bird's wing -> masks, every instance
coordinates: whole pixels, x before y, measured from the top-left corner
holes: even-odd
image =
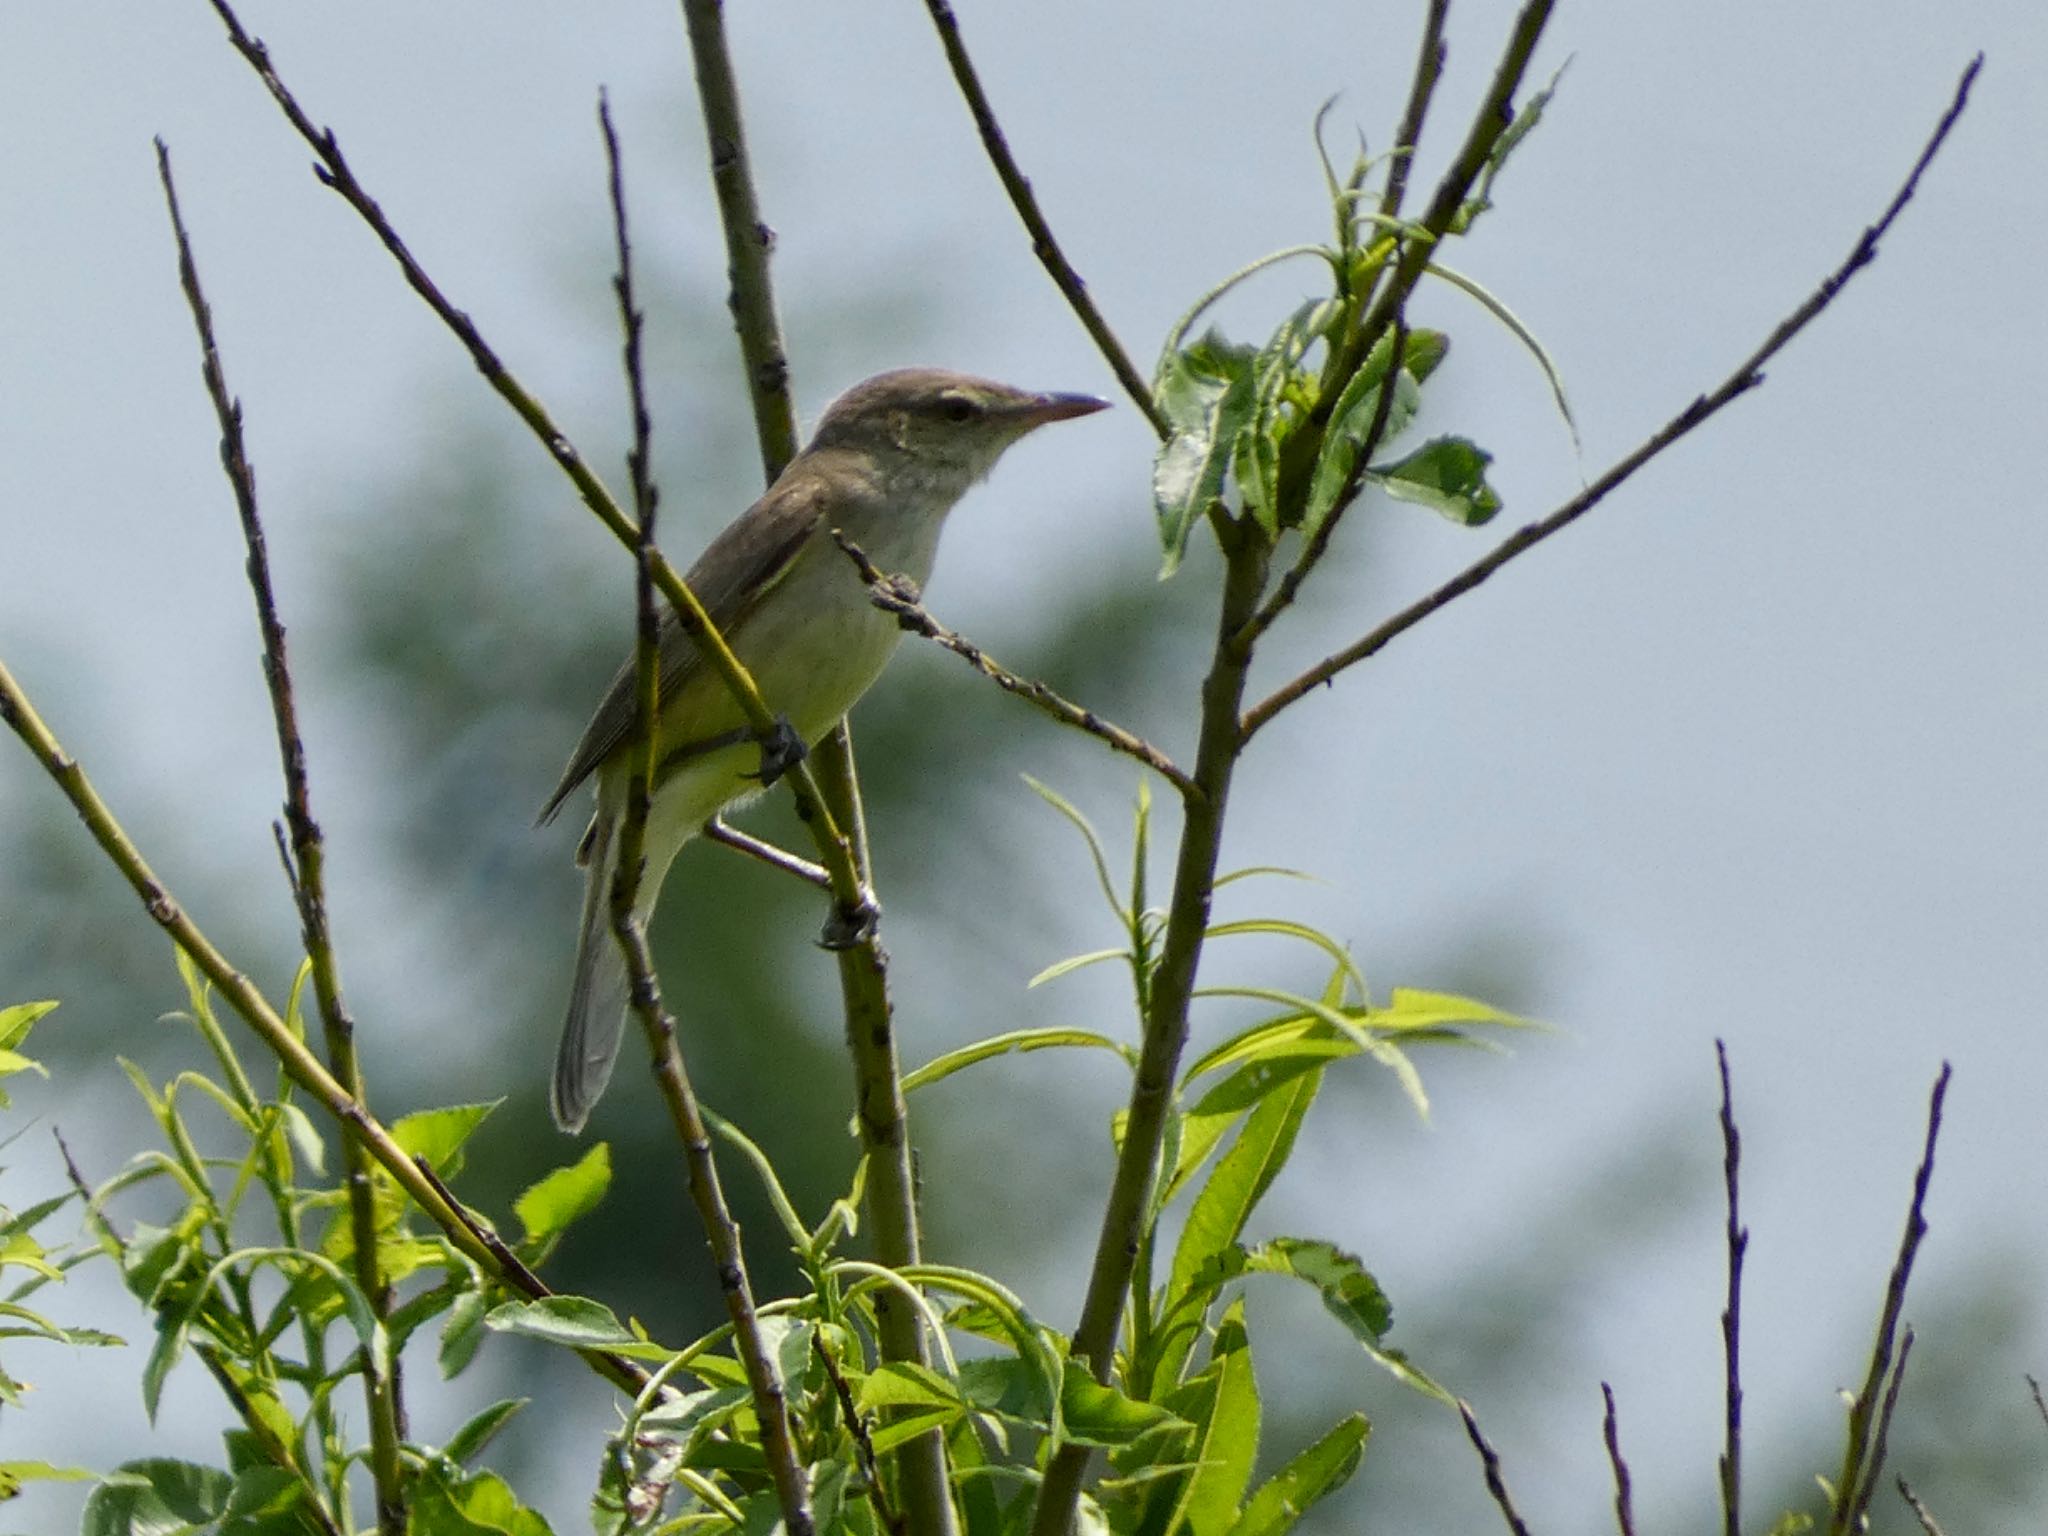
[[[780,482],[715,538],[685,577],[687,584],[728,642],[734,641],[764,597],[786,576],[798,553],[824,522],[824,489],[813,479]],[[541,824],[551,820],[569,796],[631,734],[637,716],[635,667],[630,658],[613,679],[539,817]],[[683,629],[673,610],[664,608],[659,641],[660,686],[663,697],[671,696],[702,664],[696,644]]]

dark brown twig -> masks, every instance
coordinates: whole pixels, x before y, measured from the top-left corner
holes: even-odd
[[[1583,516],[1641,468],[1742,395],[1763,383],[1762,367],[1830,305],[1849,280],[1876,257],[1879,244],[1917,190],[1918,183],[1965,108],[1984,59],[1980,53],[1963,72],[1950,102],[1897,194],[1876,223],[1866,228],[1846,259],[1712,392],[1695,399],[1634,451],[1626,455],[1582,491],[1538,522],[1525,526],[1480,559],[1349,646],[1324,659],[1272,693],[1244,716],[1244,737],[1248,739],[1278,713],[1336,675],[1367,658],[1453,600],[1480,585],[1503,566]]]
[[[882,1526],[894,1536],[900,1536],[904,1528],[902,1516],[891,1508],[881,1476],[866,1416],[861,1412],[837,1359],[825,1344],[822,1330],[813,1330],[811,1337],[812,1345],[829,1379],[855,1445],[866,1493]]]
[[[1473,1409],[1461,1398],[1456,1405],[1469,1439],[1481,1458],[1486,1487],[1514,1536],[1530,1536],[1529,1529],[1517,1510],[1506,1487],[1498,1454],[1482,1432]]]
[[[1603,1382],[1601,1386],[1604,1404],[1603,1425],[1603,1438],[1612,1471],[1615,1487],[1615,1509],[1619,1536],[1635,1536],[1632,1505],[1632,1478],[1620,1446],[1615,1395],[1610,1384]]]
[[[1149,384],[1140,373],[1088,293],[1085,282],[1068,261],[1012,153],[965,46],[956,17],[948,0],[925,0],[957,86],[971,114],[989,160],[1031,238],[1035,254],[1088,333],[1124,389],[1162,441],[1170,435],[1168,425],[1153,400]]]
[[[1835,1481],[1836,1503],[1829,1529],[1833,1536],[1846,1536],[1857,1528],[1852,1522],[1854,1509],[1869,1504],[1869,1486],[1881,1472],[1882,1433],[1889,1411],[1879,1396],[1889,1384],[1894,1399],[1898,1388],[1891,1361],[1916,1252],[1928,1229],[1925,1213],[1945,1099],[1953,1069],[1944,1061],[1932,1090],[1922,1156],[1916,1171],[1906,1222],[1893,1268],[1890,1273],[1866,1377],[1850,1408],[1843,1466]]]
[[[643,318],[634,298],[632,259],[619,144],[606,99],[599,103],[618,265],[614,286],[619,308],[632,426],[628,465],[637,519],[635,661],[637,706],[631,747],[631,778],[610,899],[613,932],[627,963],[630,1001],[649,1043],[656,1078],[684,1152],[689,1190],[701,1222],[759,1423],[762,1452],[775,1487],[784,1527],[794,1536],[809,1536],[814,1528],[807,1478],[795,1451],[785,1389],[763,1336],[745,1264],[741,1235],[722,1193],[713,1145],[687,1072],[674,1019],[665,1007],[635,901],[644,872],[644,839],[652,793],[659,714],[659,619],[653,570],[659,495],[650,472],[650,426],[641,353]]]
[[[2028,1383],[2034,1403],[2045,1424],[2048,1424],[2048,1400],[2044,1400],[2042,1389],[2037,1378],[2028,1373],[2024,1378]]]
[[[1739,1186],[1741,1143],[1732,1108],[1732,1084],[1725,1041],[1715,1041],[1720,1083],[1720,1124],[1724,1146],[1724,1183],[1726,1210],[1727,1287],[1725,1307],[1721,1317],[1724,1350],[1725,1392],[1724,1447],[1718,1465],[1724,1536],[1740,1536],[1741,1448],[1742,1402],[1740,1355],[1740,1316],[1743,1266],[1750,1234],[1740,1221]]]
[[[823,867],[734,827],[715,816],[704,825],[703,834],[706,838],[791,875],[821,889],[830,890],[830,875]]]
[[[1903,1477],[1899,1477],[1896,1482],[1899,1492],[1913,1513],[1925,1536],[1945,1536],[1945,1532]]]
[[[1383,218],[1392,219],[1399,217],[1418,142],[1436,86],[1448,57],[1444,37],[1449,0],[1430,0],[1425,20],[1407,104],[1393,145],[1386,189],[1379,208]]]
[[[936,620],[921,604],[911,583],[881,571],[853,540],[835,528],[833,537],[857,567],[875,606],[896,616],[903,628],[931,640],[955,654],[1003,690],[1028,701],[1054,719],[1094,736],[1115,750],[1135,758],[1168,780],[1184,797],[1201,793],[1192,778],[1152,745],[1127,730],[1064,698],[1044,683],[1022,677],[1001,666],[981,648]]]
[[[247,553],[246,570],[257,613],[267,683],[285,784],[284,815],[291,852],[286,860],[332,1072],[359,1105],[367,1101],[352,1019],[343,996],[324,896],[324,840],[312,813],[306,754],[298,722],[283,625],[279,617],[257,501],[255,478],[243,436],[241,407],[228,390],[211,317],[178,201],[167,145],[155,140],[158,169],[176,245],[180,283],[194,322],[202,354],[202,376],[221,431],[220,458],[235,499]],[[407,1524],[400,1450],[407,1431],[395,1357],[388,1370],[366,1351],[362,1363],[378,1526],[381,1536],[398,1536]],[[394,1298],[381,1266],[370,1159],[359,1138],[345,1133],[344,1151],[355,1279],[378,1318],[389,1318]]]

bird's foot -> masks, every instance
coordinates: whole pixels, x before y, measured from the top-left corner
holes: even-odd
[[[754,776],[764,788],[771,786],[808,756],[808,749],[786,715],[777,715],[773,729],[757,737],[761,752],[760,768]]]
[[[837,905],[823,927],[818,940],[820,947],[835,952],[853,949],[867,942],[876,932],[881,914],[880,904],[872,888],[863,885],[853,906]]]

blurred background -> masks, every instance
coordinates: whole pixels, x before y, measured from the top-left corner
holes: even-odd
[[[1473,238],[1450,258],[1510,303],[1561,363],[1585,443],[1579,460],[1528,357],[1465,299],[1426,290],[1416,316],[1454,335],[1422,431],[1463,430],[1491,449],[1506,508],[1495,532],[1460,531],[1413,507],[1360,509],[1260,674],[1274,684],[1559,501],[1722,375],[1833,266],[1892,194],[1974,50],[1990,56],[1970,111],[1879,260],[1753,394],[1583,522],[1264,732],[1239,781],[1226,862],[1293,865],[1322,882],[1234,885],[1221,910],[1311,921],[1349,942],[1374,983],[1468,990],[1558,1025],[1509,1055],[1426,1058],[1431,1123],[1364,1067],[1333,1079],[1261,1229],[1328,1236],[1365,1257],[1395,1302],[1397,1344],[1475,1403],[1538,1530],[1606,1520],[1598,1382],[1614,1383],[1646,1528],[1713,1524],[1722,1253],[1712,1040],[1729,1041],[1747,1153],[1749,1508],[1775,1514],[1835,1464],[1842,1387],[1859,1381],[1939,1063],[1957,1068],[1911,1317],[1920,1331],[1893,1460],[1952,1529],[2038,1530],[2048,1442],[2021,1375],[2044,1361],[2043,1115],[2048,713],[2047,527],[2008,461],[2040,432],[2048,304],[2039,281],[2048,14],[2018,0],[1675,7],[1583,0],[1556,19],[1534,74],[1571,68]],[[332,871],[334,921],[380,1113],[498,1097],[463,1188],[489,1210],[579,1148],[547,1131],[542,1086],[568,974],[578,826],[530,822],[628,639],[631,567],[335,198],[198,0],[139,8],[18,3],[0,16],[0,652],[195,917],[275,996],[290,980],[297,930],[271,841],[278,777],[240,551],[148,144],[167,138],[257,467]],[[303,7],[251,0],[244,17],[438,279],[617,485],[625,434],[595,93],[609,87],[622,134],[649,310],[666,544],[685,558],[759,488],[686,49],[673,4],[568,9],[521,0]],[[1193,295],[1264,250],[1327,237],[1310,121],[1333,93],[1332,143],[1388,144],[1411,67],[1421,5],[1042,2],[958,7],[993,101],[1065,247],[1142,366]],[[792,0],[728,8],[802,411],[881,367],[931,361],[1041,387],[1115,392],[985,166],[921,7]],[[1047,962],[1114,941],[1078,842],[1018,776],[1056,785],[1126,849],[1134,771],[913,643],[856,714],[907,1061],[1001,1029],[1061,1023],[1132,1032],[1110,967],[1026,991]],[[1128,408],[1033,439],[953,519],[930,604],[997,655],[1187,755],[1216,567],[1204,554],[1158,584],[1145,424]],[[169,952],[25,754],[0,742],[0,1002],[63,998],[34,1041],[57,1071],[21,1094],[2,1198],[17,1208],[57,1188],[50,1123],[98,1179],[138,1148],[119,1052],[166,1074],[194,1057]],[[697,847],[678,866],[655,937],[704,1096],[763,1143],[814,1217],[851,1168],[834,983],[809,894],[729,853]],[[1107,1173],[1118,1069],[1058,1054],[980,1067],[915,1103],[934,1256],[1004,1274],[1044,1319],[1070,1327]],[[1273,1463],[1354,1407],[1377,1426],[1358,1478],[1313,1528],[1484,1528],[1493,1518],[1457,1425],[1358,1357],[1309,1294],[1254,1293]],[[549,1273],[681,1337],[717,1310],[653,1095],[627,1071],[595,1117],[621,1175]],[[7,1363],[42,1389],[0,1420],[0,1456],[102,1464],[149,1453],[218,1460],[219,1401],[188,1365],[150,1427],[133,1390],[142,1348],[82,1359],[26,1344]],[[415,1369],[415,1434],[434,1441],[491,1396],[547,1394],[505,1450],[559,1530],[579,1529],[611,1409],[596,1378],[540,1348],[499,1340],[452,1386]],[[1422,183],[1461,136],[1513,7],[1458,6]],[[1253,946],[1211,952],[1203,978],[1315,986],[1301,953]],[[149,1338],[112,1276],[87,1271],[49,1310]],[[1314,280],[1300,264],[1247,289],[1220,318],[1259,337]],[[789,1275],[759,1202],[742,1207],[764,1291]],[[37,1490],[38,1526],[63,1528],[73,1493]],[[779,803],[750,824],[792,838]],[[1248,1017],[1214,1006],[1202,1040]]]

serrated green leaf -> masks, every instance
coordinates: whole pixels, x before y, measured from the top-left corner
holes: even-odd
[[[1363,1415],[1353,1414],[1342,1420],[1324,1436],[1289,1461],[1249,1498],[1228,1536],[1284,1536],[1310,1508],[1343,1485],[1356,1470],[1370,1427]]]
[[[1367,474],[1392,498],[1425,506],[1464,526],[1482,526],[1501,509],[1501,499],[1487,482],[1484,473],[1493,456],[1467,439],[1449,436],[1435,439],[1398,461],[1373,467]]]
[[[442,1178],[451,1178],[460,1168],[460,1152],[463,1145],[487,1117],[502,1103],[502,1099],[481,1103],[454,1105],[407,1114],[391,1126],[392,1137],[408,1155],[426,1160]]]
[[[1199,1425],[1194,1454],[1195,1469],[1184,1483],[1168,1531],[1186,1530],[1190,1536],[1226,1536],[1236,1517],[1254,1468],[1260,1429],[1261,1409],[1241,1298],[1221,1318],[1206,1374],[1214,1373],[1216,1387],[1209,1414]]]
[[[415,1480],[408,1536],[552,1536],[548,1524],[538,1512],[522,1506],[510,1487],[494,1473],[481,1473],[454,1482],[429,1469]]]
[[[526,1230],[524,1243],[542,1251],[548,1249],[569,1226],[600,1204],[611,1180],[611,1157],[608,1143],[598,1142],[576,1163],[555,1169],[521,1193],[514,1202],[514,1210]]]
[[[491,1310],[484,1319],[485,1326],[495,1332],[521,1336],[576,1349],[597,1349],[645,1360],[666,1360],[675,1352],[627,1329],[607,1307],[591,1299],[572,1295],[554,1295],[530,1301],[506,1303]]]
[[[1153,494],[1163,551],[1162,579],[1171,575],[1182,559],[1193,524],[1220,495],[1241,435],[1258,408],[1250,348],[1227,343],[1215,334],[1178,354],[1162,367],[1162,383],[1154,394],[1175,431],[1161,446],[1154,464]]]
[[[81,1523],[82,1536],[166,1536],[211,1526],[223,1512],[235,1481],[226,1471],[163,1457],[128,1462],[87,1497]]]

